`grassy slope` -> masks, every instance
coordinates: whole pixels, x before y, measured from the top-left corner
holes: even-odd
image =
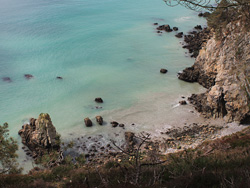
[[[70,164],[66,164],[49,170],[34,172],[29,175],[4,175],[0,176],[0,187],[138,187],[139,185],[142,187],[213,187],[250,187],[250,128],[247,128],[242,131],[235,134],[211,141],[205,142],[195,149],[188,150],[160,157],[167,160],[164,164],[151,166],[147,166],[142,169],[138,185],[134,185],[134,174],[135,170],[133,165],[129,165],[128,161],[124,161],[120,163],[114,162],[109,162],[102,166],[96,167],[93,165],[89,166],[85,165],[79,167]],[[125,178],[127,175],[127,181]]]

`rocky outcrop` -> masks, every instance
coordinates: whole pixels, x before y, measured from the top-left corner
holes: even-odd
[[[54,150],[52,149],[58,150],[60,149],[59,140],[60,139],[56,131],[55,127],[54,127],[50,118],[49,114],[45,114],[43,113],[39,115],[38,119],[31,118],[29,124],[27,124],[23,125],[21,130],[19,130],[18,134],[20,135],[22,139],[22,143],[28,147],[31,151],[32,153],[32,157],[35,158],[39,156],[41,156],[49,151]]]
[[[209,29],[208,28],[204,28],[202,31],[196,32],[198,31],[193,31],[189,33],[190,34],[184,36],[184,40],[186,44],[182,47],[185,48],[189,50],[189,53],[191,53],[191,57],[197,58],[196,57],[198,56],[199,52],[199,51],[202,47],[205,41],[206,42],[211,36],[211,34]],[[198,26],[197,28],[202,29],[202,28]]]
[[[202,114],[206,117],[211,117],[216,118],[221,117],[225,118],[228,122],[237,121],[244,123],[250,121],[250,44],[250,32],[245,30],[242,21],[238,21],[233,23],[229,23],[223,30],[220,38],[215,38],[215,36],[208,40],[200,51],[198,56],[193,66],[185,69],[179,76],[180,79],[192,82],[198,82],[208,89],[205,93],[199,94],[194,94],[188,99],[195,107]]]
[[[133,132],[125,132],[125,137],[126,149],[129,150],[133,149],[134,145],[136,144],[135,135]]]

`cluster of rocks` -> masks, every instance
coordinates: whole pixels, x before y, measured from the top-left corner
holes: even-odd
[[[165,148],[181,149],[181,145],[191,145],[194,143],[198,142],[202,142],[208,139],[213,139],[217,136],[214,135],[219,132],[218,131],[222,129],[222,127],[215,126],[206,124],[200,124],[194,123],[188,126],[184,126],[181,130],[181,128],[170,129],[165,132],[161,132],[161,134],[165,134],[169,136],[169,138],[168,139],[164,139],[165,141]]]
[[[193,31],[188,34],[189,35],[184,35],[184,41],[186,44],[182,47],[188,49],[191,56],[192,57],[196,58],[199,54],[199,51],[207,40],[210,38],[211,38],[212,34],[210,33],[210,29],[206,28],[202,29],[203,28],[199,25],[198,25],[194,27],[197,31]]]
[[[90,118],[88,117],[87,116],[84,120],[85,125],[88,127],[92,127],[93,125],[93,124]],[[111,127],[116,127],[118,126],[124,128],[125,126],[124,124],[116,122],[117,121],[113,121],[109,123],[113,126]],[[97,123],[100,125],[103,125],[104,123],[103,117],[101,116],[96,116],[95,118]],[[103,99],[99,97],[97,99],[96,97],[94,101],[98,103],[103,103]]]
[[[115,156],[118,151],[117,148],[114,147],[111,142],[106,140],[102,135],[90,136],[85,136],[79,137],[74,139],[67,143],[68,142],[63,143],[63,144],[62,148],[64,152],[64,156],[66,156],[70,155],[73,159],[83,153],[85,157],[88,162],[90,162],[94,161],[98,163],[102,162],[103,158],[108,158],[108,156]],[[68,145],[73,142],[73,146],[69,148]]]
[[[22,129],[17,133],[21,136],[22,140],[22,143],[28,147],[30,151],[25,150],[27,154],[33,157],[34,158],[36,158],[45,154],[45,153],[49,153],[52,150],[60,151],[60,138],[56,131],[55,127],[54,127],[50,118],[49,114],[45,114],[43,113],[39,115],[38,119],[31,118],[29,123],[22,126]]]
[[[101,164],[105,163],[107,161],[114,160],[113,161],[118,159],[122,154],[121,150],[118,148],[122,148],[124,150],[128,151],[135,146],[136,142],[135,134],[131,132],[125,132],[124,134],[125,138],[125,142],[117,147],[115,146],[113,141],[108,141],[102,135],[90,136],[84,136],[77,138],[72,141],[74,144],[72,148],[68,148],[67,144],[65,143],[63,144],[64,156],[70,155],[73,159],[81,154],[84,154],[85,158],[90,165],[93,163],[94,165]]]
[[[175,27],[171,28],[170,25],[166,24],[165,25],[161,25],[156,28],[158,30],[157,33],[163,33],[161,31],[171,32],[174,31],[178,31],[178,27]],[[154,25],[158,25],[158,23],[154,23]]]
[[[10,82],[8,83],[12,82],[12,79],[9,77],[2,77],[2,80],[5,82]],[[24,77],[28,80],[32,79],[33,77],[34,79],[34,76],[30,74],[24,74]],[[56,79],[62,80],[63,78],[61,76],[57,76]]]

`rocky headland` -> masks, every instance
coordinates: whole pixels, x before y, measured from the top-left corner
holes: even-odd
[[[193,66],[186,68],[178,75],[179,79],[190,82],[197,82],[208,89],[205,93],[197,94],[193,94],[189,99],[190,103],[194,105],[195,109],[205,117],[210,118],[223,118],[228,122],[236,121],[242,123],[248,123],[250,119],[250,83],[249,85],[250,77],[250,65],[249,67],[250,59],[250,32],[246,30],[242,21],[235,21],[228,24],[221,31],[220,35],[214,31],[211,31],[212,35],[211,37],[205,37],[208,39],[201,38],[201,48]],[[186,46],[190,46],[189,42]]]
[[[35,159],[49,153],[53,151],[60,152],[60,136],[56,131],[56,129],[52,123],[51,119],[49,115],[45,113],[41,113],[38,118],[38,119],[31,118],[29,123],[22,126],[22,129],[17,133],[21,136],[22,142],[25,145],[30,149],[26,150],[26,154],[34,158]]]

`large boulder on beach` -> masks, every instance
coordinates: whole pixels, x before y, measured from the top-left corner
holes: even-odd
[[[103,120],[102,116],[96,116],[96,120],[99,125],[102,125],[103,124]]]
[[[38,118],[38,119],[31,118],[29,123],[22,126],[22,129],[17,133],[20,135],[22,139],[22,143],[28,147],[31,150],[33,158],[36,158],[37,156],[41,156],[45,153],[54,149],[58,150],[60,149],[59,140],[59,135],[58,135],[49,115],[49,114],[45,113],[41,113]]]
[[[92,122],[88,117],[84,119],[85,124],[87,127],[91,127],[92,126]]]

